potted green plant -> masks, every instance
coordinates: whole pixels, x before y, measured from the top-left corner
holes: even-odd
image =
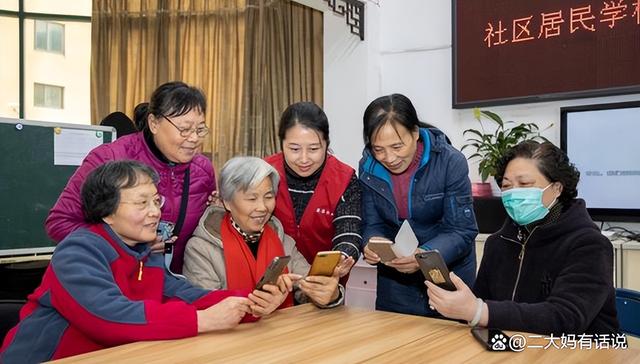
[[[535,123],[517,123],[513,121],[503,121],[499,115],[491,111],[475,108],[473,111],[474,117],[480,125],[480,129],[467,129],[462,133],[466,138],[466,143],[461,150],[468,148],[473,148],[473,153],[468,158],[468,160],[479,160],[478,169],[482,183],[473,185],[474,196],[491,196],[491,186],[487,181],[489,177],[495,175],[499,161],[508,149],[525,140],[549,141],[539,133],[550,128],[553,124],[541,131]],[[483,123],[483,119],[490,121],[496,128],[490,128]]]

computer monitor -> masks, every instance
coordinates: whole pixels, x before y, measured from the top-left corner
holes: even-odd
[[[561,108],[561,147],[580,172],[580,181],[578,185],[578,196],[586,201],[587,208],[593,220],[597,221],[640,222],[640,101],[619,103],[603,104]]]

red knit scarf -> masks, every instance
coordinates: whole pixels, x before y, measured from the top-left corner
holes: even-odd
[[[236,229],[231,224],[230,214],[226,212],[221,225],[221,236],[223,244],[227,281],[227,289],[253,289],[258,281],[262,276],[274,257],[285,255],[283,245],[276,233],[269,225],[265,225],[262,235],[258,243],[259,245],[256,259],[253,255],[251,251],[244,239]],[[293,305],[292,295],[290,293],[279,308],[285,308]],[[287,270],[285,267],[285,274]]]

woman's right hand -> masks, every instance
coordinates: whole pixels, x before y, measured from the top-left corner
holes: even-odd
[[[344,254],[342,254],[338,266],[339,274],[340,278],[341,278],[347,275],[351,270],[355,263],[355,261],[353,257],[349,257],[345,258]]]
[[[337,266],[334,270],[333,275],[329,277],[323,276],[308,276],[304,279],[299,281],[299,287],[306,296],[314,302],[320,305],[324,306],[336,300],[340,295],[338,286],[339,276],[339,270]]]
[[[198,333],[220,330],[230,329],[238,325],[245,315],[251,311],[250,306],[251,301],[245,297],[227,297],[218,303],[204,310],[197,311],[197,315]]]
[[[288,292],[283,292],[278,285],[266,284],[260,290],[256,289],[248,296],[251,302],[250,307],[252,315],[256,317],[260,317],[268,315],[277,309],[284,301],[288,294]]]
[[[293,289],[293,283],[303,277],[296,274],[289,273],[280,275],[275,285],[269,284],[265,284],[261,290],[254,290],[248,297],[251,302],[250,306],[252,315],[256,317],[262,317],[270,314],[278,308],[284,301],[288,295]]]

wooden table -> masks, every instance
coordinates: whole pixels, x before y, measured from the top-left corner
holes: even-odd
[[[310,305],[303,305],[279,311],[256,323],[241,325],[235,329],[222,332],[210,333],[191,338],[168,341],[138,342],[63,359],[60,363],[208,363],[214,362],[237,363],[359,363],[363,362],[392,363],[445,362],[449,364],[471,361],[485,364],[502,362],[555,363],[591,362],[596,363],[625,363],[640,362],[640,343],[632,341],[629,348],[613,350],[527,349],[519,353],[488,352],[473,338],[468,327],[455,322],[377,311],[370,311],[349,307],[322,310]]]

